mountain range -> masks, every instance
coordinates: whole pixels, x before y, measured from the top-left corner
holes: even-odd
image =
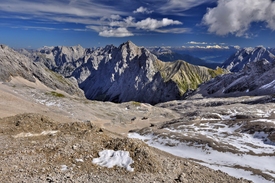
[[[118,47],[112,45],[108,45],[103,48],[91,48],[85,49],[79,45],[72,47],[66,47],[62,46],[54,47],[44,47],[38,50],[30,52],[26,50],[19,51],[35,61],[33,63],[41,63],[51,70],[66,77],[72,77],[76,79],[80,88],[84,91],[85,95],[88,99],[97,100],[117,102],[136,101],[154,104],[171,100],[182,99],[187,91],[194,90],[202,83],[207,81],[216,76],[223,73],[222,69],[215,70],[204,67],[192,65],[184,61],[170,62],[163,62],[159,59],[147,49],[143,47],[139,47],[130,41],[122,44]]]
[[[53,89],[60,89],[70,94],[83,95],[87,98],[93,100],[120,102],[134,101],[154,104],[174,100],[179,100],[193,96],[216,97],[248,95],[259,95],[272,94],[275,92],[274,61],[275,56],[267,49],[263,47],[249,48],[241,49],[231,56],[222,64],[222,68],[212,69],[202,66],[193,65],[180,59],[172,62],[162,61],[159,56],[164,54],[154,54],[146,48],[137,46],[129,40],[119,46],[109,45],[102,48],[84,48],[79,45],[71,47],[60,46],[52,47],[44,47],[37,50],[27,50],[23,49],[16,51],[6,46],[1,45],[0,50],[1,70],[0,77],[1,81],[7,82],[13,77],[20,76],[32,82],[39,80],[47,86]],[[171,50],[162,50],[161,53],[174,55]]]

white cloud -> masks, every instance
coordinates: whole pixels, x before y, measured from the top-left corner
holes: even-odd
[[[150,30],[155,30],[159,28],[171,25],[179,25],[183,24],[181,22],[166,18],[164,18],[161,20],[160,21],[155,19],[149,18],[142,20],[136,23],[135,22],[135,27],[139,29]]]
[[[133,36],[134,34],[128,30],[128,28],[159,32],[162,33],[181,33],[190,32],[190,28],[176,28],[160,29],[171,25],[181,25],[182,23],[176,20],[168,19],[169,18],[164,18],[160,20],[149,18],[140,21],[136,21],[132,16],[129,16],[123,19],[121,18],[117,20],[114,20],[106,17],[100,20],[102,26],[94,25],[86,26],[86,28],[92,29],[98,32],[100,36],[109,37],[120,37]]]
[[[209,2],[214,2],[217,0],[170,0],[165,2],[167,3],[162,4],[164,5],[158,10],[161,12],[165,14],[173,12],[174,13],[176,12],[182,14],[183,11],[187,10],[200,5]]]
[[[39,23],[47,24],[71,23],[78,23],[86,26],[87,30],[91,29],[97,32],[102,36],[112,36],[117,37],[132,36],[134,30],[142,31],[142,30],[166,33],[182,33],[191,31],[187,28],[182,28],[168,27],[174,25],[181,25],[183,22],[166,18],[158,19],[149,18],[136,20],[135,18],[129,15],[130,12],[122,8],[118,5],[114,6],[99,1],[85,0],[74,0],[62,1],[48,0],[47,3],[41,0],[32,1],[32,0],[11,0],[7,1],[0,2],[0,10],[4,15],[0,15],[0,18],[4,17],[5,19],[15,18],[32,20],[39,25],[31,28],[41,29],[48,29],[45,27],[40,27]],[[151,9],[141,6],[133,12],[147,14],[154,12]],[[75,31],[86,31],[86,29],[75,29]],[[63,30],[71,30],[67,27],[62,27]],[[164,4],[164,0],[159,1]]]
[[[112,29],[107,29],[99,32],[99,35],[103,37],[126,37],[133,36],[134,34],[130,32],[125,28],[120,27],[120,28],[113,29],[111,28]]]
[[[209,9],[203,18],[203,24],[209,26],[208,31],[215,34],[219,35],[234,34],[237,36],[248,36],[247,32],[253,22],[265,22],[267,27],[275,31],[275,2],[270,0],[219,0],[217,7]]]
[[[205,42],[201,42],[189,41],[191,42],[187,42],[187,44],[208,44]]]
[[[81,18],[88,19],[102,17],[103,13],[108,16],[111,15],[126,15],[126,12],[116,10],[110,6],[100,4],[85,0],[71,1],[69,3],[62,1],[51,1],[47,3],[43,1],[33,1],[25,0],[27,1],[17,0],[11,0],[5,1],[0,3],[0,11],[11,13],[21,14],[25,17],[31,18],[35,17],[36,19],[51,20],[67,22],[72,22],[71,19],[81,20]],[[81,21],[76,23],[82,23]]]
[[[169,29],[156,29],[155,32],[164,33],[173,33],[177,34],[184,33],[190,33],[191,31],[191,29],[189,28],[171,28]]]
[[[131,27],[139,29],[148,30],[154,31],[155,30],[159,28],[164,27],[171,25],[181,25],[182,23],[176,20],[168,19],[169,18],[164,18],[161,20],[154,19],[150,18],[147,18],[143,20],[136,22],[134,17],[130,16],[120,21],[112,21],[108,24],[111,26],[124,27]]]
[[[192,48],[203,49],[229,49],[229,47],[228,46],[214,45],[208,45],[204,46],[189,46],[188,48],[194,49]]]
[[[154,11],[148,10],[148,9],[141,6],[142,7],[140,7],[132,13],[135,13],[136,15],[136,13],[149,14],[153,12]]]
[[[121,16],[119,15],[112,15],[109,17],[113,20],[120,20],[121,18]]]

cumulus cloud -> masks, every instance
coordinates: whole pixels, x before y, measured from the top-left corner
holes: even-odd
[[[101,20],[101,25],[103,26],[98,26],[94,25],[86,26],[86,28],[92,29],[98,32],[100,36],[109,37],[120,37],[133,36],[134,34],[130,31],[127,29],[135,29],[159,32],[162,33],[179,33],[190,32],[190,29],[186,28],[177,28],[161,29],[161,28],[173,25],[181,25],[182,23],[176,20],[168,19],[169,18],[164,18],[160,20],[149,18],[144,19],[139,21],[136,21],[134,17],[130,16],[127,17],[123,19],[121,17],[117,17],[117,19],[106,18],[102,19]]]
[[[251,23],[256,22],[265,22],[267,27],[270,29],[275,30],[275,2],[270,0],[241,0],[243,1],[237,0],[219,0],[217,7],[212,8],[208,9],[207,13],[204,16],[202,22],[209,27],[208,30],[209,32],[214,33],[218,35],[234,34],[237,36],[247,36],[247,31],[249,30]]]
[[[132,13],[135,13],[136,15],[136,13],[149,14],[153,12],[154,11],[148,10],[148,9],[141,6],[142,7],[140,7]]]
[[[104,30],[100,32],[99,33],[100,36],[105,37],[127,37],[135,35],[129,31],[125,28],[117,28],[115,29],[110,29]]]
[[[161,19],[163,20],[158,20],[150,18],[148,18],[143,20],[142,20],[136,23],[135,24],[136,28],[140,29],[149,30],[155,30],[161,27],[163,27],[171,25],[179,25],[183,24],[181,22],[166,18]]]

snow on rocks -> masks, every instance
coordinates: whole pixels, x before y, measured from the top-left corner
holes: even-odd
[[[43,136],[44,134],[44,136],[47,135],[54,135],[58,132],[60,131],[44,131],[40,133],[29,133],[31,132],[25,133],[23,132],[12,137],[16,138],[31,137]]]
[[[133,172],[134,170],[130,165],[134,162],[130,156],[128,151],[124,151],[118,150],[120,151],[108,150],[104,150],[100,152],[99,153],[100,158],[94,158],[92,162],[95,164],[105,167],[111,168],[117,165],[118,166],[126,168],[127,171]]]

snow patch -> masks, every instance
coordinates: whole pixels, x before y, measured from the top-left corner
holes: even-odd
[[[146,143],[151,146],[167,152],[176,156],[185,158],[189,158],[196,161],[201,164],[218,170],[218,169],[227,173],[232,176],[240,177],[257,182],[271,182],[257,175],[252,172],[236,168],[234,167],[237,165],[244,167],[252,167],[261,171],[268,174],[273,175],[274,169],[275,159],[270,156],[261,156],[251,155],[244,153],[239,154],[235,154],[228,152],[220,152],[215,150],[208,145],[204,146],[199,145],[191,146],[187,143],[185,143],[175,140],[159,138],[156,136],[152,137],[151,135],[145,137],[140,135],[136,133],[129,133],[128,136],[130,138],[147,139]],[[275,152],[274,146],[270,146],[273,150],[272,153]],[[172,143],[172,146],[168,145]]]
[[[82,159],[75,159],[76,162],[84,162],[84,160]]]
[[[12,137],[17,138],[32,137],[41,136],[50,135],[54,135],[58,132],[60,131],[44,131],[40,133],[34,133],[34,134],[29,132],[27,133],[23,132]]]
[[[275,80],[273,80],[273,81],[267,84],[260,87],[259,89],[267,89],[273,87],[274,89],[275,85]]]
[[[61,165],[61,171],[67,171],[68,170],[68,166],[66,165]]]
[[[134,162],[130,156],[128,151],[124,151],[118,150],[120,151],[108,150],[104,150],[100,152],[99,153],[100,158],[94,158],[92,162],[93,163],[104,167],[111,168],[115,166],[115,165],[126,168],[127,171],[133,172],[134,170],[130,165]]]
[[[258,120],[249,121],[252,122],[261,122],[274,123],[275,125],[275,120],[269,119],[256,119]]]

